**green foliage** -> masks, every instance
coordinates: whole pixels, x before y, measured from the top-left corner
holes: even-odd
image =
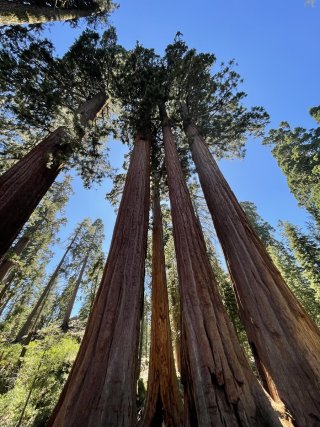
[[[291,248],[284,242],[276,239],[274,236],[275,229],[258,214],[256,206],[250,202],[242,202],[241,204],[248,218],[262,242],[266,247],[273,261],[289,287],[314,321],[320,323],[319,284],[319,276],[318,274],[320,262],[319,253],[319,248],[315,240],[308,236],[304,235],[293,226],[287,223],[282,223],[284,228],[285,234],[290,243]]]
[[[80,344],[74,337],[63,335],[56,326],[51,326],[40,339],[31,342],[21,363],[20,369],[17,376],[17,364],[22,348],[20,344],[1,344],[0,349],[1,359],[0,363],[1,383],[6,383],[9,388],[8,392],[0,396],[0,422],[3,427],[11,427],[17,424],[21,416],[23,426],[42,426],[50,414],[58,398],[76,355]],[[14,373],[14,378],[10,377]]]
[[[304,206],[313,216],[319,224],[320,222],[320,127],[308,130],[301,127],[291,128],[287,122],[282,122],[279,128],[270,130],[268,136],[264,139],[264,143],[272,146],[272,153],[286,177],[290,189],[298,201],[300,205]],[[315,119],[319,122],[319,107],[315,107],[309,111]]]
[[[28,4],[35,6],[52,8],[65,9],[78,9],[107,8],[110,2],[107,0],[46,0],[45,6],[43,0],[28,0],[27,2],[23,0],[14,0],[14,3],[25,5]]]
[[[275,238],[274,240],[273,234],[275,230],[268,222],[264,221],[262,217],[258,214],[256,205],[251,202],[246,201],[240,203],[249,221],[255,229],[259,237],[262,242],[266,247],[275,243]]]
[[[3,131],[0,141],[3,157],[10,167],[15,160],[20,159],[48,133],[60,126],[66,126],[69,136],[61,143],[59,155],[67,168],[75,167],[87,186],[94,180],[99,181],[110,171],[105,144],[101,143],[113,130],[110,105],[96,121],[85,127],[80,123],[79,107],[99,93],[108,94],[111,90],[119,54],[122,49],[118,45],[114,29],[110,28],[100,37],[98,33],[89,30],[85,31],[62,58],[55,57],[53,47],[49,41],[30,37],[26,43],[19,43],[18,50],[12,50],[12,42],[0,49],[0,88],[3,95],[0,113],[0,126]],[[79,138],[84,136],[83,141],[79,145]]]
[[[63,269],[63,274],[65,278],[66,286],[65,283],[62,293],[58,292],[53,310],[53,318],[56,320],[63,320],[69,300],[76,283],[80,279],[80,283],[78,297],[83,300],[86,307],[81,308],[82,314],[82,318],[86,317],[85,313],[89,314],[95,292],[101,278],[104,261],[104,256],[102,250],[102,245],[104,238],[104,229],[102,220],[98,219],[93,222],[89,219],[85,219],[80,223],[81,231],[74,245],[71,247],[68,258]],[[84,269],[80,278],[79,273],[84,265]]]
[[[62,226],[67,222],[64,216],[64,208],[69,198],[71,191],[70,178],[66,177],[60,182],[55,182],[33,214],[21,233],[17,240],[25,239],[26,245],[20,255],[15,254],[12,248],[6,255],[6,259],[12,261],[12,267],[4,278],[1,291],[1,296],[0,307],[3,321],[5,320],[1,325],[2,334],[9,339],[13,337],[26,319],[28,313],[32,305],[38,297],[45,281],[47,263],[52,258],[51,245],[58,243],[57,234]]]
[[[320,303],[320,248],[319,243],[315,241],[312,237],[305,234],[299,229],[285,221],[282,225],[286,236],[295,256],[303,270],[303,274],[308,281],[315,292],[317,301]]]
[[[219,70],[213,72],[212,68],[216,60],[214,54],[202,53],[197,53],[195,49],[189,49],[179,33],[173,43],[167,47],[164,59],[167,74],[168,94],[168,100],[171,100],[172,110],[172,116],[179,119],[181,103],[185,103],[188,109],[189,117],[195,122],[210,146],[214,154],[219,158],[224,157],[243,156],[245,143],[248,135],[251,134],[260,136],[268,120],[269,116],[262,107],[254,107],[250,110],[242,104],[246,95],[243,91],[239,91],[239,87],[242,82],[240,75],[234,69],[236,64],[233,60],[226,64],[222,63]]]
[[[320,303],[316,299],[316,294],[314,290],[310,285],[310,283],[305,276],[303,268],[298,263],[290,248],[283,242],[277,241],[273,246],[269,246],[268,249],[273,261],[291,290],[313,320],[320,326]]]

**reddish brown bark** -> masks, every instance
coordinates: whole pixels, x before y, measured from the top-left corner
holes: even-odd
[[[62,146],[67,137],[67,131],[64,127],[60,127],[48,136],[22,159],[0,177],[0,258],[7,251],[19,232],[54,181],[63,165],[62,162],[57,155],[63,152]],[[83,104],[78,111],[80,115],[80,121],[83,126],[96,117],[106,101],[106,95],[100,92],[92,99]]]
[[[97,427],[134,426],[136,422],[136,373],[138,353],[139,327],[143,298],[144,270],[146,252],[148,217],[149,210],[150,138],[138,133],[134,146],[121,203],[119,209],[110,249],[103,277],[77,358],[59,401],[48,425],[58,427],[92,426]]]
[[[201,185],[220,241],[225,255],[237,298],[240,315],[253,350],[262,379],[270,394],[275,398],[279,396],[293,415],[296,426],[317,426],[320,422],[320,336],[319,331],[287,286],[272,262],[267,252],[257,236],[213,158],[204,140],[191,122],[185,119],[185,129],[189,139],[193,157],[200,179]]]
[[[183,425],[183,416],[182,403],[175,370],[173,352],[171,340],[169,313],[169,308],[166,277],[162,219],[161,214],[159,191],[155,182],[153,197],[153,226],[152,249],[152,296],[151,343],[148,384],[146,402],[140,426],[149,427],[161,427],[163,420],[167,427],[177,427]]]
[[[172,212],[173,228],[179,278],[182,314],[182,376],[185,387],[185,425],[207,427],[230,426],[281,426],[280,422],[267,397],[250,368],[238,341],[235,332],[224,308],[218,292],[218,286],[214,277],[207,254],[201,227],[196,217],[180,164],[172,133],[165,112],[162,111],[166,169],[167,169],[169,192]]]

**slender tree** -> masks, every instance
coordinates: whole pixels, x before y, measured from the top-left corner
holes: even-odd
[[[76,20],[83,17],[89,17],[93,15],[104,16],[110,11],[112,4],[110,0],[71,0],[66,1],[62,0],[51,0],[44,2],[36,0],[31,0],[27,3],[21,0],[16,0],[12,1],[8,0],[2,0],[0,6],[0,26],[7,25],[30,24],[35,24],[56,21],[61,21]]]
[[[86,270],[90,269],[90,265],[96,261],[96,253],[101,246],[103,237],[103,225],[102,221],[98,219],[92,225],[77,246],[76,251],[82,254],[80,266],[77,262],[76,267],[80,267],[80,271],[79,271],[75,281],[71,279],[71,292],[65,308],[61,326],[62,329],[65,333],[69,328],[69,324],[70,318],[76,299],[78,293],[86,274]]]
[[[153,204],[152,260],[152,309],[151,332],[151,347],[149,365],[149,376],[148,380],[147,397],[140,426],[161,426],[164,420],[165,426],[182,426],[182,404],[175,369],[171,339],[167,288],[165,266],[163,231],[160,202],[159,187],[158,178],[154,175]]]
[[[269,426],[281,425],[276,414],[258,382],[249,367],[221,301],[206,251],[203,235],[193,209],[192,204],[181,168],[167,116],[163,107],[161,107],[165,153],[170,199],[172,208],[173,228],[179,275],[182,312],[183,367],[182,376],[185,388],[185,421],[186,425],[211,426],[236,425]]]
[[[27,236],[23,235],[17,242],[12,249],[11,254],[5,255],[1,261],[0,262],[0,282],[2,282],[5,277],[12,268],[14,265],[14,261],[10,258],[13,256],[19,257],[24,250],[25,250],[28,245],[30,240]],[[2,297],[0,292],[0,301]]]
[[[25,322],[19,331],[15,339],[15,342],[19,342],[27,335],[30,330],[31,326],[35,323],[34,321],[35,317],[38,320],[46,300],[61,271],[63,265],[69,252],[74,244],[81,230],[81,223],[75,231],[75,232],[61,259],[55,269],[46,285],[43,289],[36,303],[30,313]]]
[[[183,110],[184,125],[203,191],[220,241],[224,252],[233,282],[241,318],[246,330],[261,377],[266,388],[274,399],[280,398],[291,412],[298,425],[310,425],[320,418],[319,405],[320,351],[320,334],[318,329],[294,296],[285,283],[253,229],[214,160],[202,136],[190,119],[185,104]]]
[[[63,210],[71,192],[70,177],[66,176],[61,182],[55,182],[37,208],[31,216],[29,221],[23,229],[14,246],[5,254],[0,262],[0,282],[12,271],[19,274],[22,278],[23,273],[19,271],[23,266],[32,264],[37,254],[50,244],[55,243],[55,236],[66,220],[63,216]],[[3,294],[6,292],[3,287],[0,293],[0,301],[2,301]],[[10,280],[5,280],[6,286]]]
[[[94,425],[95,427],[124,425],[131,426],[135,425],[136,374],[138,350],[139,324],[142,307],[144,272],[149,204],[150,144],[150,138],[139,131],[136,137],[123,195],[118,214],[108,258],[103,277],[77,358],[59,401],[49,422],[48,426],[67,426]]]

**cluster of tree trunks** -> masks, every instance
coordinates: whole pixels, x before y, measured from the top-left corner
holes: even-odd
[[[169,315],[169,308],[166,277],[163,232],[159,192],[157,179],[155,176],[154,180],[153,203],[153,223],[152,246],[152,307],[151,330],[151,342],[147,396],[142,418],[139,426],[148,427],[152,426],[157,427],[161,427],[163,420],[167,427],[178,427],[183,425],[183,417],[182,402],[179,390],[175,369],[171,337]]]
[[[149,136],[138,133],[135,142],[110,249],[104,273],[88,323],[84,337],[77,357],[61,396],[48,425],[57,427],[86,426],[100,427],[105,426],[134,426],[136,421],[136,392],[139,328],[142,311],[144,276],[150,195],[150,140]]]
[[[173,222],[173,228],[180,285],[182,317],[182,375],[185,391],[185,425],[196,426],[280,426],[281,424],[277,415],[274,411],[269,400],[250,368],[238,341],[234,330],[221,301],[208,257],[202,232],[195,214],[179,160],[172,133],[165,110],[161,107],[166,166]]]
[[[184,127],[189,140],[193,158],[201,184],[227,263],[233,283],[240,315],[248,336],[264,386],[273,398],[282,400],[293,416],[294,422],[299,426],[312,426],[320,422],[320,332],[288,287],[275,267],[265,248],[256,234],[213,158],[206,143],[197,129],[188,118],[186,108],[184,108]]]
[[[208,255],[200,224],[194,210],[180,163],[171,128],[164,106],[160,106],[165,154],[181,300],[181,370],[185,394],[183,411],[174,364],[170,330],[161,211],[158,187],[155,182],[153,203],[152,320],[150,367],[147,398],[140,426],[160,426],[164,420],[166,426],[281,426],[278,415],[274,410],[271,401],[255,377],[241,348],[230,320],[223,306]],[[203,190],[232,278],[240,315],[248,337],[264,387],[275,401],[284,402],[298,427],[320,425],[320,332],[287,286],[253,229],[214,160],[204,139],[189,118],[187,107],[182,105],[184,127]],[[148,132],[138,132],[136,138],[106,266],[79,353],[59,401],[49,422],[49,426],[134,426],[136,422],[136,384],[138,369],[138,347],[143,298],[144,268],[146,250],[149,206],[150,148],[152,141]],[[0,257],[4,255],[35,208],[54,181],[72,150],[67,129],[60,126],[0,178]],[[46,299],[75,240],[76,234],[16,338],[16,342],[23,339],[38,320]],[[77,109],[80,124],[83,128],[96,117],[106,102],[107,96],[101,92]],[[66,331],[72,309],[88,260],[89,253],[84,258],[62,324],[62,329]],[[14,262],[5,255],[0,263],[0,280],[6,280],[0,294],[2,298],[10,285],[9,274]],[[19,256],[30,241],[23,236],[12,249]],[[81,141],[84,132],[79,132],[77,142]]]
[[[64,164],[62,160],[65,151],[70,149],[68,130],[64,127],[59,127],[49,135],[16,164],[0,177],[0,258],[4,255],[40,201],[46,193],[56,178]],[[107,96],[101,92],[91,99],[85,102],[79,109],[76,114],[80,116],[80,124],[84,127],[97,116],[105,104]],[[81,135],[78,142],[80,143]]]
[[[184,125],[201,184],[227,263],[233,283],[241,319],[248,335],[249,340],[264,385],[272,397],[284,401],[298,426],[311,425],[316,422],[320,423],[320,335],[319,330],[287,286],[251,225],[213,158],[206,143],[194,125],[189,119],[184,106]]]

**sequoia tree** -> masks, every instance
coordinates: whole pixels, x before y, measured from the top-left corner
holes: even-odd
[[[59,127],[42,141],[26,156],[0,177],[0,233],[1,237],[0,252],[1,256],[5,253],[42,198],[55,180],[63,165],[62,157],[68,152],[68,134],[67,129],[63,127]],[[84,126],[94,119],[106,102],[106,95],[103,93],[98,93],[95,97],[89,100],[79,108],[80,122]]]
[[[91,425],[96,427],[125,425],[134,427],[136,415],[135,405],[136,393],[136,382],[139,333],[139,323],[142,312],[144,269],[146,250],[149,203],[150,144],[149,135],[138,132],[136,136],[122,199],[119,209],[110,249],[104,273],[88,323],[84,337],[76,360],[58,403],[48,425],[53,426],[76,426]]]
[[[29,24],[35,24],[53,21],[61,21],[76,20],[82,17],[89,17],[93,15],[103,17],[111,9],[112,3],[110,0],[71,0],[66,1],[62,0],[51,0],[47,1],[37,0],[30,0],[27,2],[20,0],[2,0],[0,4],[0,26],[6,25]]]
[[[234,330],[221,301],[218,291],[218,286],[214,277],[206,251],[205,243],[199,223],[195,215],[181,167],[167,116],[163,107],[161,107],[166,166],[173,221],[173,229],[178,267],[182,312],[182,377],[185,389],[185,424],[201,426],[260,426],[276,426],[281,424],[268,399],[249,367]]]
[[[152,307],[151,330],[151,346],[149,364],[149,374],[146,400],[140,425],[145,427],[154,426],[161,427],[163,420],[168,427],[175,427],[182,426],[183,412],[181,399],[175,369],[170,329],[168,297],[166,277],[162,220],[161,211],[159,189],[159,179],[154,172],[153,207],[152,255]]]
[[[78,39],[62,59],[52,59],[50,48],[45,43],[33,44],[17,58],[13,55],[8,63],[13,64],[11,75],[9,69],[1,70],[1,81],[8,91],[7,113],[17,118],[19,126],[47,129],[50,133],[42,141],[23,157],[0,177],[0,214],[1,222],[0,233],[1,237],[0,256],[6,251],[43,196],[50,187],[61,169],[68,166],[74,166],[84,178],[86,184],[94,174],[99,180],[109,167],[101,150],[100,138],[105,137],[111,129],[106,118],[102,126],[96,124],[93,131],[88,130],[88,125],[94,120],[105,105],[115,59],[118,52],[114,30],[110,28],[100,39],[98,34],[87,31]],[[28,85],[24,90],[20,82],[25,73],[28,77]],[[41,67],[31,66],[34,55]],[[96,67],[88,67],[89,63],[95,63]],[[104,78],[107,69],[108,77]],[[9,54],[5,50],[4,57]],[[43,104],[47,106],[43,112]],[[76,104],[80,105],[77,109]]]
[[[214,224],[225,255],[237,298],[240,316],[246,330],[261,377],[266,388],[274,399],[280,398],[291,412],[297,425],[315,425],[320,419],[319,405],[320,351],[320,334],[318,329],[287,286],[252,227],[213,158],[204,139],[190,119],[185,104],[183,110],[185,132],[188,136],[193,158]]]
[[[305,425],[319,419],[320,334],[316,326],[296,299],[283,280],[257,236],[232,192],[218,168],[209,149],[218,157],[241,155],[248,134],[260,135],[268,116],[261,107],[255,107],[249,110],[240,103],[246,94],[238,91],[238,85],[241,81],[239,75],[232,70],[233,64],[229,64],[214,74],[210,71],[215,58],[206,54],[197,54],[194,49],[189,50],[180,39],[176,39],[175,43],[167,47],[165,60],[168,76],[169,92],[175,101],[175,114],[183,119],[183,125],[202,188],[224,253],[233,283],[242,322],[246,330],[255,360],[266,388],[274,399],[281,399],[287,406],[296,421],[297,425]],[[288,375],[289,366],[292,374]],[[188,165],[190,160],[185,156]]]

